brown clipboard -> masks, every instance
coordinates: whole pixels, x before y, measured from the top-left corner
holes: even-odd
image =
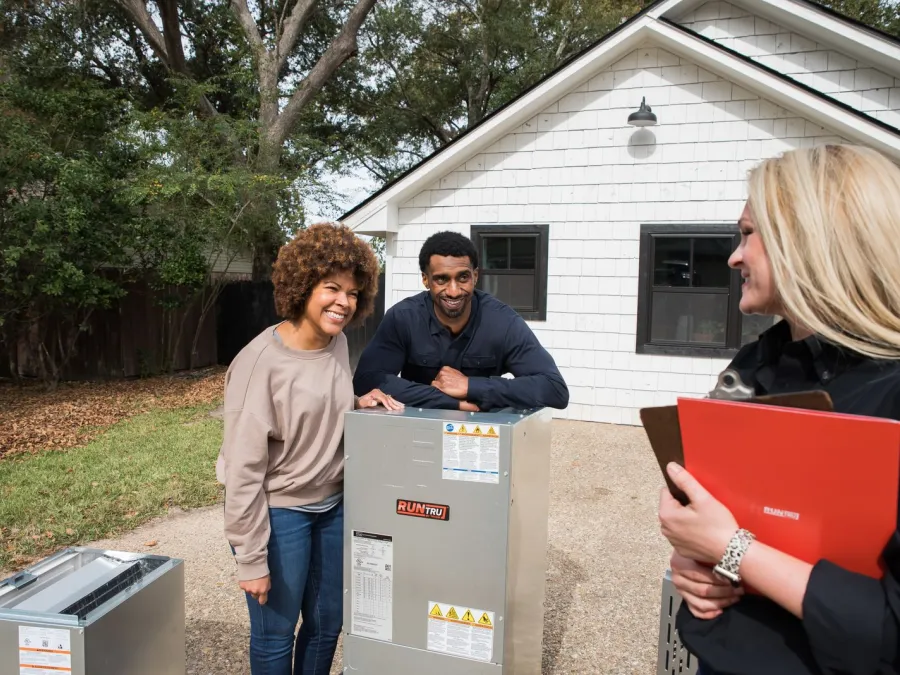
[[[689,501],[684,493],[673,484],[665,468],[672,461],[684,466],[684,458],[681,431],[677,405],[656,407],[644,408],[640,410],[640,416],[649,441],[670,492],[681,504],[686,505]],[[827,392],[817,390],[786,394],[734,399],[742,402],[827,412],[833,412],[833,401]],[[723,439],[723,451],[727,443],[727,439]]]

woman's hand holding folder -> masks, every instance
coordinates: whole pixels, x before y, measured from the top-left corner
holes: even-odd
[[[677,553],[684,557],[698,562],[715,564],[721,559],[731,539],[739,527],[735,518],[726,506],[717,500],[687,471],[676,463],[672,462],[667,465],[667,473],[673,482],[689,498],[689,504],[684,506],[674,498],[666,486],[661,491],[659,513],[662,534],[668,539]]]
[[[688,498],[689,504],[684,506],[664,487],[661,492],[659,515],[662,533],[674,548],[675,554],[694,562],[700,569],[704,563],[715,564],[720,560],[739,526],[731,511],[714,497],[687,471],[675,462],[667,464],[667,472],[671,480]],[[759,542],[753,542],[747,550],[741,568],[745,582],[801,619],[803,598],[812,568],[809,564]],[[711,589],[696,585],[695,578],[703,582],[704,575],[695,568],[689,572],[682,572],[673,577],[673,584],[684,597],[700,592],[717,593]],[[718,614],[704,615],[713,612],[708,603],[695,603],[696,596],[687,604],[697,618],[713,618]],[[694,612],[695,604],[701,613]],[[708,575],[715,576],[711,568]]]

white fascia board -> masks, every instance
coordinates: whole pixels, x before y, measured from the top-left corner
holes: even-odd
[[[343,222],[358,234],[374,236],[384,236],[390,232],[398,232],[398,210],[396,204],[380,202],[377,208],[369,211],[361,217],[361,213],[355,213]]]
[[[542,112],[558,100],[639,45],[647,36],[648,26],[655,21],[647,15],[637,20],[580,57],[493,116],[438,153],[342,222],[355,229],[386,204],[400,205],[460,166],[507,134]]]
[[[900,77],[900,45],[877,34],[860,28],[852,23],[836,17],[830,13],[803,2],[792,0],[728,0],[751,13],[818,42],[829,48],[873,66],[879,67],[894,77]],[[676,22],[698,6],[704,4],[704,0],[669,0],[651,10],[650,15],[656,18],[664,17]]]
[[[900,159],[900,136],[846,110],[783,79],[766,72],[752,63],[729,54],[699,38],[661,22],[655,22],[648,28],[659,45],[696,63],[706,69],[804,117],[849,139],[853,139],[882,151],[896,159]]]
[[[877,34],[858,27],[850,22],[842,20],[825,11],[816,8],[808,4],[789,0],[737,0],[737,4],[750,11],[757,12],[769,20],[815,40],[837,51],[884,70],[894,77],[900,76],[900,45]]]
[[[665,17],[673,20],[682,17],[710,0],[668,0],[653,8],[648,13],[651,17],[656,18]]]

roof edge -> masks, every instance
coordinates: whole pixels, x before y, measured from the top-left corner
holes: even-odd
[[[900,129],[868,115],[832,97],[683,26],[664,15],[674,11],[685,0],[657,0],[589,46],[569,58],[519,94],[496,109],[453,139],[450,143],[437,149],[371,194],[339,217],[341,221],[354,216],[427,165],[447,150],[471,138],[472,134],[500,116],[543,85],[573,66],[579,61],[643,19],[648,18],[647,26],[658,24],[677,31],[753,68],[762,74],[814,97],[864,123],[881,130],[900,140]],[[787,0],[792,4],[820,12],[879,39],[887,40],[893,45],[900,47],[900,40],[842,15],[811,0]],[[900,142],[894,150],[900,157]],[[733,0],[738,4],[746,5],[745,0]],[[773,0],[761,0],[769,4]],[[761,85],[765,91],[764,80]],[[812,111],[816,109],[805,105]],[[796,16],[802,21],[804,17]]]
[[[859,120],[876,126],[900,138],[900,129],[867,114],[814,88],[728,47],[664,17],[660,17],[659,22],[707,44],[715,49],[754,67],[758,70],[789,84],[811,95],[852,115]]]
[[[788,0],[799,5],[803,5],[809,8],[829,16],[834,19],[848,24],[860,31],[884,40],[896,46],[900,47],[900,38],[877,28],[868,25],[854,18],[842,14],[833,9],[812,0]]]
[[[371,195],[340,216],[338,220],[342,221],[360,210],[422,167],[438,155],[467,137],[474,131],[493,119],[582,58],[634,24],[643,18],[650,15],[656,8],[672,0],[657,0],[636,14],[590,45],[570,57],[556,67],[520,93],[487,115],[478,122],[458,135],[449,143],[439,148],[388,182]]]

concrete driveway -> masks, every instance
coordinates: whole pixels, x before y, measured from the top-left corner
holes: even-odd
[[[659,490],[664,484],[642,428],[555,421],[552,457],[550,532],[543,666],[543,675],[590,673],[647,675],[655,671],[661,578],[666,568],[669,550],[657,527],[656,512]],[[246,607],[235,580],[233,562],[223,538],[220,506],[170,515],[115,540],[95,542],[90,546],[159,553],[186,560],[188,673],[196,675],[249,675],[247,660],[248,624]],[[341,673],[339,653],[332,673]]]

